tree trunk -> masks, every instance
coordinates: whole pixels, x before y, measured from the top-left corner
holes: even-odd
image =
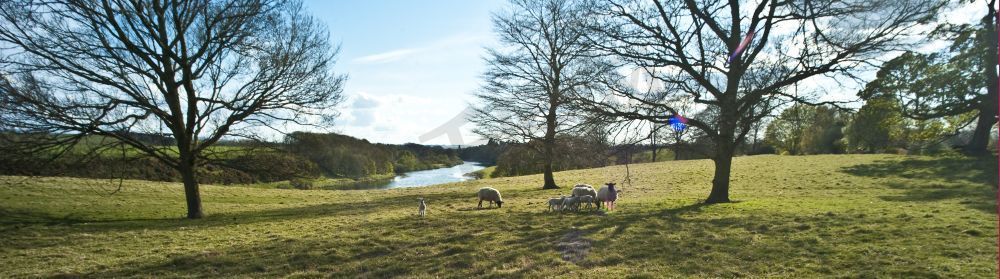
[[[706,204],[722,203],[730,202],[729,195],[730,174],[732,162],[732,154],[731,150],[728,152],[723,152],[726,150],[719,150],[719,154],[713,159],[715,167],[715,172],[712,184],[712,189],[709,196],[705,201]]]
[[[651,162],[656,162],[657,160],[657,154],[658,150],[656,141],[655,124],[653,124],[651,130],[650,134],[652,153]]]
[[[997,100],[994,95],[994,98],[987,98],[992,100],[992,102],[984,102],[982,105],[976,127],[970,140],[964,148],[963,152],[968,155],[973,156],[985,156],[990,154],[987,148],[990,138],[990,133],[996,121],[997,109]]]
[[[555,145],[554,132],[554,126],[551,126],[553,129],[551,137],[547,136],[544,142],[544,156],[545,156],[543,169],[544,173],[543,175],[544,181],[543,189],[559,189],[554,180],[553,170],[554,154],[553,149],[553,145]]]
[[[554,177],[551,163],[547,163],[544,167],[544,182],[543,189],[556,189],[560,188],[555,184]]]
[[[651,162],[656,162],[657,160],[657,153],[658,151],[655,145],[654,144],[652,151],[653,152],[652,155]]]
[[[195,172],[195,168],[193,164],[193,160],[187,159],[181,159],[181,166],[179,170],[181,173],[184,186],[188,212],[187,213],[187,218],[192,219],[198,219],[203,217],[203,213],[199,187]]]
[[[652,146],[652,155],[651,162],[656,162],[657,160],[657,155],[658,149],[656,144],[654,143]]]
[[[713,139],[716,144],[716,151],[713,158],[715,169],[714,177],[712,183],[712,189],[709,196],[705,201],[706,204],[723,203],[730,202],[729,195],[729,191],[731,167],[734,153],[737,143],[735,136],[738,119],[735,98],[738,79],[730,76],[729,85],[733,90],[722,100],[720,108],[718,136]],[[729,75],[736,75],[742,74],[737,72]]]

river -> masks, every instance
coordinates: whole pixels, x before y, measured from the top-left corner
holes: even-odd
[[[416,187],[420,187],[439,184],[465,181],[475,179],[470,177],[464,176],[464,174],[484,169],[486,167],[474,162],[467,161],[462,164],[451,167],[409,172],[397,176],[392,179],[376,181],[360,182],[348,187],[351,189],[386,189]]]

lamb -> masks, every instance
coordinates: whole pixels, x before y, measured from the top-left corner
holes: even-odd
[[[490,208],[493,204],[495,202],[498,208],[502,208],[503,201],[501,195],[499,191],[493,188],[489,187],[484,187],[478,190],[478,195],[479,201],[478,208],[482,208],[482,203],[484,200],[490,202]]]
[[[579,208],[579,197],[569,197],[564,199],[562,206],[562,211],[570,210],[577,211]]]
[[[553,198],[549,199],[548,203],[549,205],[548,210],[553,211],[560,210],[563,203],[567,196],[563,195],[559,198]]]
[[[592,186],[584,184],[579,184],[574,187],[571,193],[571,196],[579,197],[586,196],[590,196],[593,198],[597,198],[597,193]],[[596,199],[590,199],[593,204],[599,206]]]
[[[597,201],[604,202],[608,210],[614,210],[615,206],[615,201],[617,200],[618,192],[615,188],[616,183],[608,183],[599,189],[597,193]],[[598,209],[600,206],[598,204]]]
[[[425,216],[426,206],[424,199],[425,198],[420,198],[419,200],[419,204],[418,208],[419,216],[423,217]]]
[[[585,195],[577,197],[579,199],[579,203],[584,204],[586,204],[587,209],[588,208],[593,208],[593,206],[598,203],[596,203],[596,198],[593,196],[587,195]]]

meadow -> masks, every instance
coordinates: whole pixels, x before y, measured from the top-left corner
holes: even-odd
[[[574,183],[598,185],[608,181],[620,182],[625,177],[625,166],[558,172],[555,179],[564,189],[540,190],[541,175],[487,179],[420,188],[344,191],[276,189],[204,185],[201,190],[207,217],[199,220],[186,220],[182,187],[177,183],[126,180],[121,192],[109,194],[118,181],[94,179],[7,176],[0,179],[0,277],[369,277],[441,277],[464,278],[572,277],[629,278],[676,277],[902,277],[991,278],[997,275],[996,159],[974,159],[950,156],[846,155],[787,156],[767,155],[734,158],[730,204],[700,204],[709,191],[713,168],[710,160],[676,161],[630,165],[631,184],[623,184],[617,211],[546,212],[545,200],[566,193]],[[475,191],[487,184],[503,192],[504,208],[476,210]],[[426,198],[429,208],[426,218],[416,216],[417,198]]]

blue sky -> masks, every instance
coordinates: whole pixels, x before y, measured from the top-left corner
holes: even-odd
[[[344,93],[347,99],[338,109],[343,113],[334,126],[327,130],[383,143],[468,144],[482,142],[477,136],[471,133],[472,123],[462,125],[460,143],[444,134],[430,139],[421,136],[459,117],[468,104],[475,101],[472,93],[480,86],[480,75],[486,69],[483,60],[484,48],[497,45],[491,22],[491,13],[509,7],[505,0],[379,0],[375,1],[321,0],[306,0],[305,4],[308,11],[327,24],[333,42],[342,45],[335,71],[349,75]],[[977,2],[945,13],[941,20],[958,21],[973,21],[981,17],[981,3]],[[823,96],[823,100],[852,100],[857,88],[840,88]],[[837,88],[835,83],[818,79],[808,80],[804,86],[825,84]],[[920,50],[926,51],[944,46],[940,43],[923,46]]]
[[[342,133],[376,142],[389,143],[415,142],[429,144],[450,144],[448,137],[442,136],[422,142],[417,138],[460,114],[473,99],[472,94],[480,84],[479,76],[486,69],[483,61],[484,47],[496,45],[490,18],[491,13],[505,7],[506,1],[492,0],[460,1],[456,0],[416,1],[385,0],[375,1],[326,1],[315,0],[304,2],[308,11],[328,25],[332,41],[342,46],[335,72],[349,74],[344,93],[347,99],[341,106],[342,115],[333,130]],[[469,131],[473,124],[463,125],[465,144],[479,139]]]

